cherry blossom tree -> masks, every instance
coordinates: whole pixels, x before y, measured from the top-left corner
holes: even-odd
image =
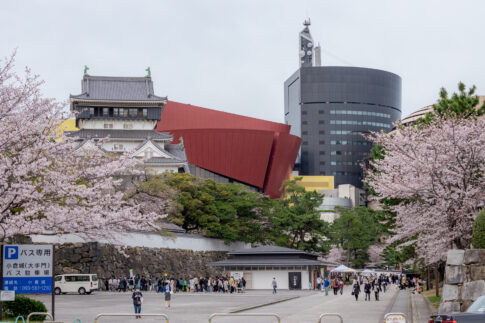
[[[123,194],[118,188],[120,181],[119,176],[135,173],[136,160],[127,155],[117,156],[104,154],[96,149],[79,154],[73,154],[73,148],[76,144],[73,138],[59,137],[59,125],[63,118],[70,117],[64,108],[65,104],[43,97],[40,90],[42,82],[26,68],[24,77],[18,76],[13,70],[15,53],[9,58],[0,61],[0,241],[7,241],[16,235],[52,233],[78,233],[87,234],[93,237],[104,237],[131,229],[140,229],[146,227],[149,222],[157,220],[157,214],[140,212],[135,202],[124,198]]]
[[[442,117],[438,115],[426,125],[404,127],[400,126],[391,134],[375,133],[368,138],[381,147],[383,152],[381,159],[372,160],[366,176],[366,181],[376,192],[375,199],[387,199],[401,202],[389,206],[396,214],[397,233],[389,242],[407,238],[410,244],[416,240],[417,252],[429,265],[444,259],[447,249],[469,247],[471,241],[473,221],[485,200],[485,121],[481,118]]]

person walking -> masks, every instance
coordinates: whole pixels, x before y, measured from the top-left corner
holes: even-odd
[[[342,279],[341,278],[338,282],[339,292],[340,290],[340,295],[344,295],[343,294],[344,283]]]
[[[277,292],[277,283],[275,277],[273,277],[272,286],[273,290],[273,294],[276,294]]]
[[[132,295],[132,299],[133,301],[135,314],[140,314],[141,312],[141,307],[143,300],[143,295],[141,292],[139,286],[138,288],[137,286]],[[141,316],[140,315],[136,315],[136,319],[141,318]]]
[[[333,288],[334,295],[337,295],[338,289],[338,285],[337,278],[333,278],[335,279],[332,279],[331,284],[332,290]]]
[[[365,298],[366,302],[367,300],[369,301],[371,300],[370,296],[372,287],[370,283],[366,280],[364,284],[364,288]]]
[[[325,280],[323,284],[325,292],[325,295],[328,296],[329,286],[330,286],[330,282],[328,278],[325,278]]]
[[[361,291],[360,286],[357,280],[354,280],[353,285],[353,289],[352,293],[354,296],[356,301],[358,301],[358,297],[360,292]]]
[[[165,301],[165,306],[166,308],[170,308],[171,298],[172,287],[171,287],[170,283],[166,282],[164,285],[163,290]]]

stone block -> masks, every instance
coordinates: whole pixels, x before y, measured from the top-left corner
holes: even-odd
[[[441,302],[438,311],[438,313],[442,314],[446,314],[454,312],[459,312],[461,306],[459,302]]]
[[[448,284],[460,284],[464,282],[465,278],[465,274],[464,267],[460,265],[458,266],[451,265],[447,265],[446,267],[445,274],[445,283]]]
[[[473,302],[472,300],[465,300],[461,305],[461,310],[460,310],[461,312],[465,312],[468,308]]]
[[[448,249],[447,260],[447,265],[462,265],[463,263],[465,252],[465,250],[455,249],[450,249],[449,251]]]
[[[442,300],[445,301],[455,301],[459,299],[459,288],[457,285],[453,285],[445,284],[443,288],[442,295]]]
[[[467,249],[465,252],[464,259],[463,263],[467,265],[470,264],[485,264],[485,249]]]
[[[476,281],[468,282],[463,285],[462,294],[462,299],[465,300],[476,300],[477,298],[485,293],[485,280],[480,280]]]
[[[470,280],[474,281],[479,280],[485,280],[485,265],[476,265],[472,266],[469,266],[468,271],[469,269],[469,276]]]

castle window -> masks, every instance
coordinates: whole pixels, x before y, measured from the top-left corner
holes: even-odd
[[[113,151],[123,151],[124,149],[123,144],[114,144],[113,147]]]
[[[108,124],[104,124],[104,129],[112,129],[113,128],[113,124],[111,123],[106,123]]]
[[[131,123],[127,123],[123,124],[123,129],[133,129],[133,124]]]
[[[102,108],[102,112],[104,117],[105,117],[109,116],[109,108]]]

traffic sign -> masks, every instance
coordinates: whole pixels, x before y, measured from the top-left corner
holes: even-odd
[[[53,260],[53,245],[5,245],[3,252],[4,257],[3,262],[3,268],[2,289],[6,291],[13,291],[24,294],[31,293],[52,293]]]

